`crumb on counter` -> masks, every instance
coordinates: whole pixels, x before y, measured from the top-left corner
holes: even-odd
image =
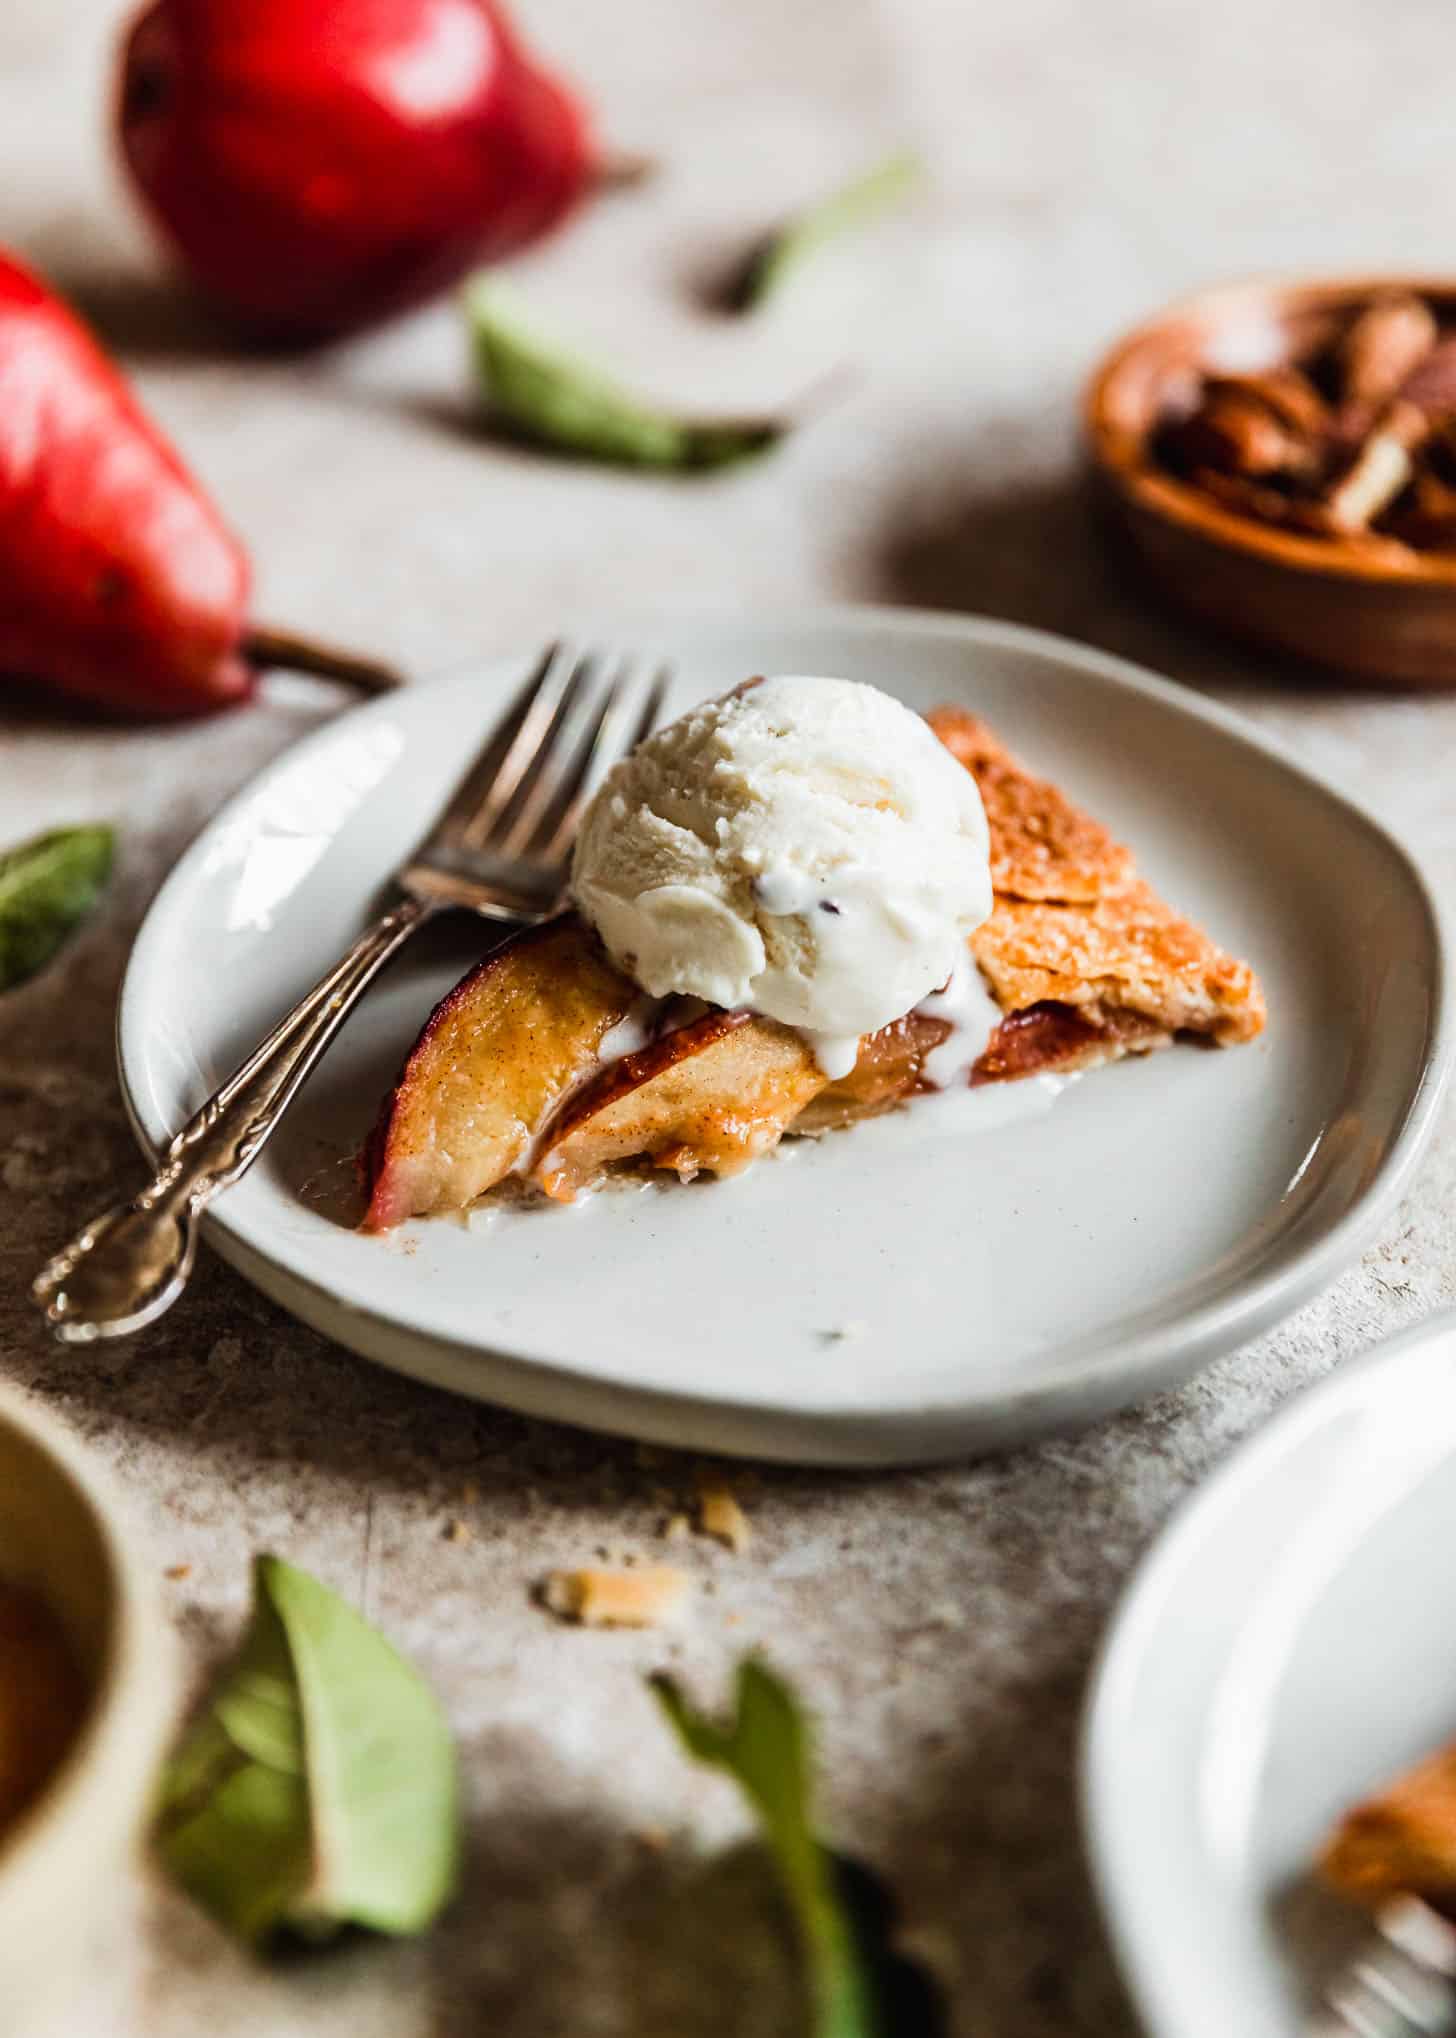
[[[838,1343],[859,1341],[868,1335],[870,1327],[867,1321],[860,1319],[850,1319],[840,1324],[826,1328],[820,1334],[826,1343]]]
[[[192,1569],[191,1563],[177,1563],[166,1567],[164,1575],[168,1581],[179,1582],[190,1576]]]
[[[663,1539],[669,1543],[679,1543],[687,1540],[691,1532],[691,1523],[687,1514],[679,1510],[670,1514],[663,1523],[661,1533]]]
[[[703,1533],[713,1537],[738,1555],[746,1550],[751,1540],[751,1530],[748,1520],[731,1489],[720,1479],[706,1478],[701,1482],[699,1492],[699,1523]]]
[[[646,1566],[627,1572],[589,1568],[549,1573],[539,1593],[543,1605],[559,1618],[592,1627],[653,1627],[673,1618],[684,1607],[692,1586],[687,1574],[670,1566]]]
[[[474,1532],[468,1523],[457,1517],[449,1522],[444,1532],[444,1539],[453,1544],[467,1544],[474,1540]]]

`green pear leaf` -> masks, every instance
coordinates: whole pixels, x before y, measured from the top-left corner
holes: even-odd
[[[771,447],[787,430],[786,420],[685,417],[630,392],[613,378],[537,333],[507,293],[491,280],[479,279],[467,286],[464,302],[480,381],[493,417],[518,437],[568,453],[610,463],[658,470],[692,470],[723,466]]]
[[[916,153],[902,149],[823,198],[764,238],[752,251],[728,294],[731,308],[744,311],[761,307],[826,243],[847,232],[872,223],[912,192],[923,179],[923,167]]]
[[[274,1556],[255,1562],[255,1612],[241,1648],[167,1766],[157,1821],[157,1846],[168,1871],[224,1928],[257,1947],[286,1932],[321,1939],[350,1924],[398,1936],[420,1932],[431,1922],[456,1886],[459,1857],[458,1777],[450,1734],[430,1690],[384,1638],[321,1582]]]
[[[113,830],[100,824],[48,831],[0,855],[0,991],[17,984],[41,970],[95,906],[110,874],[114,844]]]
[[[662,1673],[650,1683],[689,1755],[732,1776],[758,1816],[796,1922],[804,1954],[812,2012],[810,2038],[884,2038],[913,2029],[923,2038],[935,2038],[946,2029],[943,2004],[928,1976],[893,1950],[893,1908],[878,1879],[862,1865],[835,1855],[818,1840],[813,1823],[813,1751],[811,1727],[791,1688],[755,1657],[739,1665],[734,1715],[722,1723],[696,1710],[672,1678]]]

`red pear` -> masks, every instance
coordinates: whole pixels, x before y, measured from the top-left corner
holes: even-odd
[[[0,676],[33,681],[127,713],[175,714],[218,707],[248,694],[254,673],[240,652],[250,573],[246,554],[85,328],[31,273],[0,253]]]
[[[427,299],[479,264],[505,256],[553,228],[593,179],[596,167],[580,103],[527,54],[492,0],[156,0],[133,24],[125,44],[119,104],[120,143],[139,192],[199,283],[215,301],[261,339],[296,345],[340,337]]]

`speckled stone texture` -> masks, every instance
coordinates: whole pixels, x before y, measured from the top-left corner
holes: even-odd
[[[757,403],[797,392],[848,351],[857,372],[839,400],[770,461],[683,483],[582,469],[492,445],[470,429],[457,325],[446,307],[368,343],[304,362],[237,358],[171,287],[120,198],[103,144],[103,74],[120,10],[97,0],[9,0],[0,17],[0,234],[46,267],[95,317],[256,552],[261,611],[431,670],[476,649],[526,646],[582,608],[871,598],[988,611],[1058,628],[1145,661],[1242,708],[1416,840],[1444,882],[1456,875],[1456,702],[1347,695],[1210,646],[1146,608],[1106,567],[1076,490],[1074,393],[1099,347],[1173,292],[1233,271],[1426,264],[1449,240],[1450,90],[1456,23],[1435,3],[1377,11],[1364,0],[1231,0],[1201,11],[1153,0],[1021,0],[1014,6],[861,0],[529,1],[538,38],[592,85],[608,131],[667,165],[655,189],[605,204],[519,270],[522,286],[667,391]],[[649,1555],[687,1465],[450,1400],[370,1368],[298,1326],[210,1260],[182,1305],[147,1337],[99,1355],[49,1350],[21,1298],[43,1253],[134,1177],[111,1061],[112,1008],[133,932],[161,876],[226,793],[340,704],[328,688],[287,681],[231,719],[163,732],[98,727],[0,700],[0,835],[106,814],[121,824],[121,869],[104,913],[51,972],[0,1004],[0,1367],[59,1409],[114,1470],[147,1530],[196,1673],[237,1630],[252,1550],[280,1548],[359,1600],[435,1680],[466,1752],[470,1822],[468,1888],[446,1926],[423,1945],[351,1947],[313,1964],[258,1972],[176,1899],[145,1890],[137,1939],[91,1977],[84,2038],[589,2038],[771,2038],[796,2027],[774,1912],[751,1865],[716,1852],[743,1830],[731,1792],[679,1760],[641,1687],[642,1671],[671,1662],[713,1696],[747,1644],[764,1646],[820,1711],[829,1826],[893,1878],[916,1938],[950,1980],[955,2038],[1115,2038],[1132,2027],[1099,1930],[1076,1831],[1074,1738],[1090,1656],[1128,1570],[1180,1496],[1287,1396],[1454,1295],[1450,1124],[1376,1247],[1316,1304],[1187,1388],[1085,1434],[987,1463],[892,1477],[763,1472],[739,1488],[755,1527],[749,1554],[688,1545],[705,1597],[677,1639],[564,1631],[531,1604],[532,1581],[601,1547]],[[751,331],[712,321],[699,302],[722,259],[785,205],[908,134],[927,150],[936,183],[915,221],[844,254]]]

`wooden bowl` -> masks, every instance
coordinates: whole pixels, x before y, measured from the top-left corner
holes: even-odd
[[[39,1595],[56,1617],[86,1682],[88,1698],[72,1744],[30,1808],[0,1831],[0,2031],[8,2038],[44,2038],[83,2027],[71,2018],[73,1992],[89,1985],[93,1961],[112,1962],[126,1929],[131,1898],[129,1869],[174,1715],[177,1683],[173,1640],[162,1615],[156,1566],[134,1544],[105,1481],[54,1418],[14,1389],[0,1387],[0,1576]]]
[[[1294,534],[1234,513],[1154,462],[1150,438],[1166,412],[1186,406],[1201,371],[1237,373],[1266,369],[1313,342],[1333,321],[1382,291],[1407,290],[1428,299],[1443,324],[1456,320],[1456,282],[1384,275],[1312,282],[1264,281],[1220,287],[1179,302],[1129,333],[1102,361],[1084,393],[1084,426],[1100,492],[1158,590],[1220,631],[1253,645],[1383,685],[1456,687],[1456,554],[1382,552],[1352,540]]]

